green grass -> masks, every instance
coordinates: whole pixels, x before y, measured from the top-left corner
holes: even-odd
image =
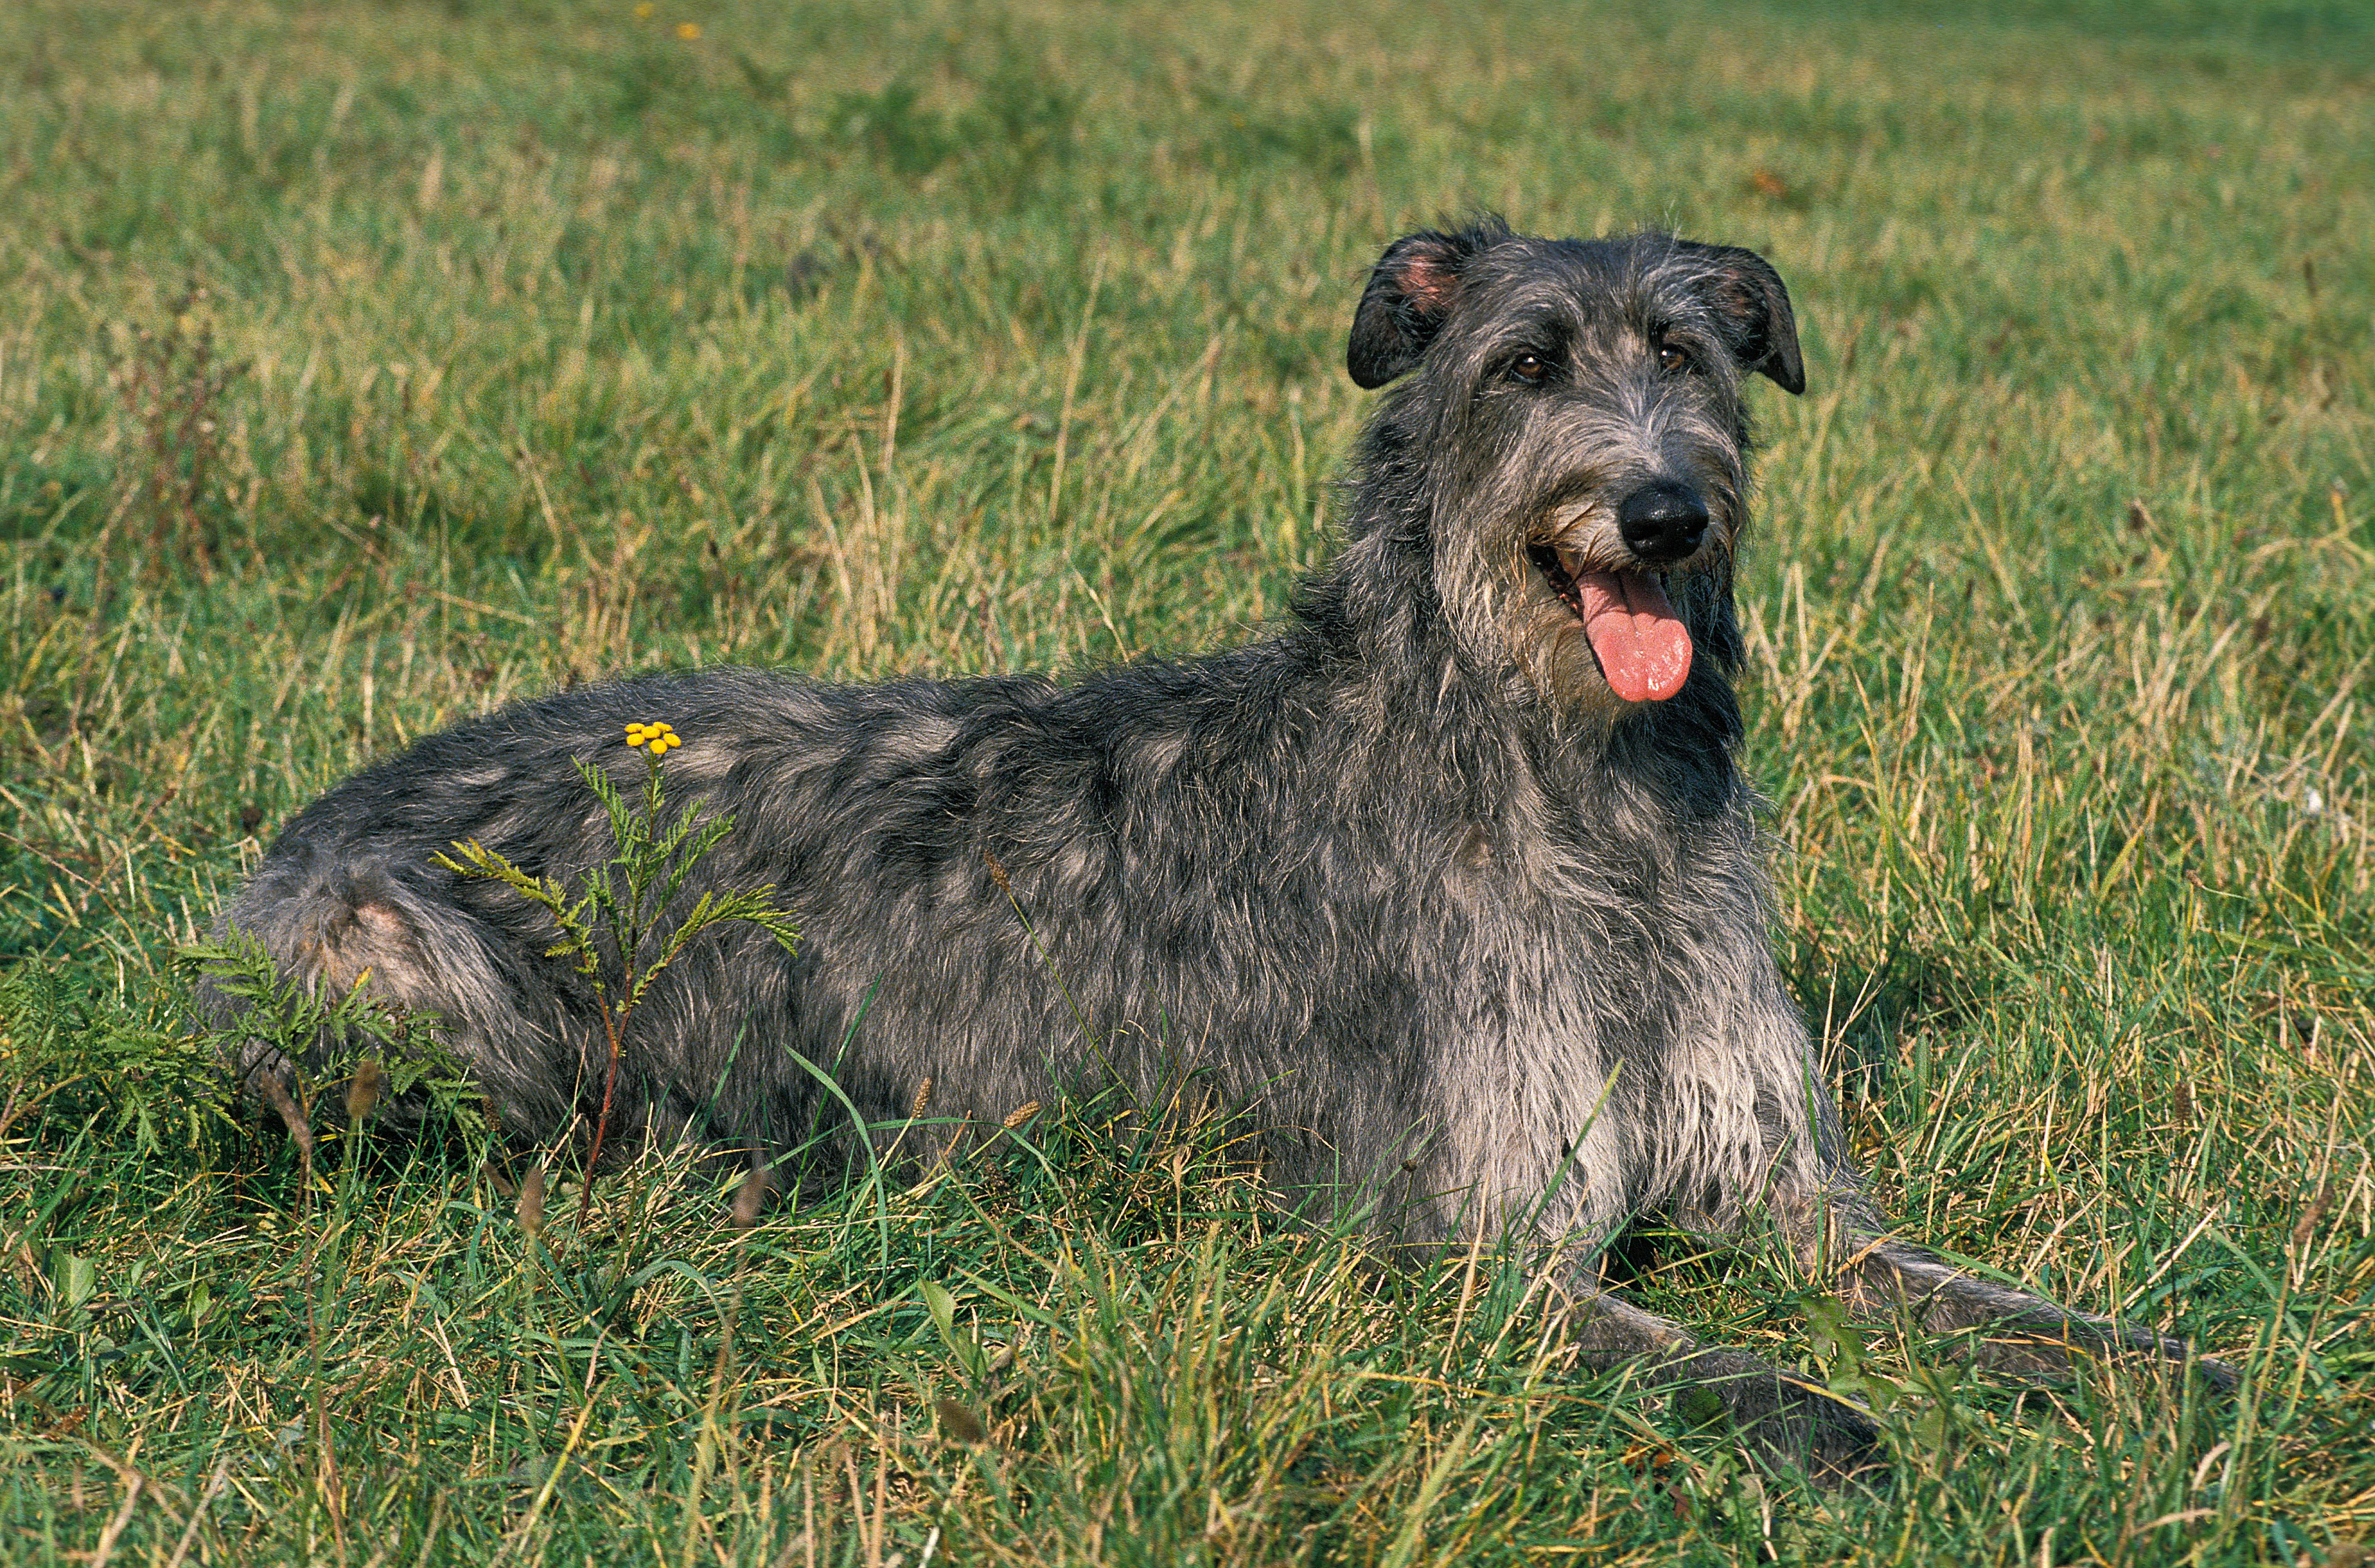
[[[1328,6],[693,4],[34,4],[0,21],[0,1553],[12,1562],[2310,1562],[2375,1529],[2374,807],[2367,761],[2375,659],[2375,15],[2360,5]],[[1729,1444],[1577,1369],[1565,1330],[1489,1259],[1416,1279],[1374,1270],[1354,1239],[1282,1228],[1209,1148],[1127,1132],[1104,1106],[1053,1109],[917,1190],[873,1185],[733,1231],[712,1173],[653,1155],[531,1236],[458,1126],[409,1143],[325,1143],[311,1193],[286,1142],[230,1125],[169,965],[287,815],[361,761],[488,705],[608,672],[740,659],[844,678],[1081,665],[1243,638],[1328,548],[1331,476],[1367,404],[1337,368],[1363,268],[1406,227],[1487,205],[1536,231],[1662,224],[1769,254],[1800,302],[1812,390],[1763,395],[1766,487],[1743,595],[1752,643],[1750,766],[1773,797],[1784,961],[1839,1069],[1858,1146],[1912,1233],[2046,1291],[2174,1326],[2251,1369],[2233,1406],[2121,1373],[2026,1397],[1882,1333],[1867,1363],[1896,1386],[1890,1482],[1827,1495],[1754,1474]],[[1665,1241],[1637,1288],[1657,1308],[1821,1378],[1852,1370],[1806,1332],[1801,1280]]]

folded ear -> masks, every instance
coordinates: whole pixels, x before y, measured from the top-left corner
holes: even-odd
[[[1480,252],[1510,234],[1499,219],[1486,218],[1454,234],[1424,230],[1394,242],[1375,266],[1355,312],[1345,360],[1351,378],[1365,390],[1382,386],[1414,367],[1459,301],[1465,266]]]
[[[1764,373],[1790,394],[1802,394],[1805,388],[1804,370],[1790,301],[1786,288],[1776,270],[1757,253],[1742,248],[1682,242],[1677,248],[1699,268],[1698,289],[1719,320],[1727,344],[1743,370]]]

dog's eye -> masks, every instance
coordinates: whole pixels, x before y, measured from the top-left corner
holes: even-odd
[[[1542,358],[1532,353],[1524,353],[1513,360],[1508,366],[1508,373],[1515,379],[1529,384],[1538,384],[1547,378],[1550,368]]]
[[[1683,371],[1690,367],[1691,360],[1688,352],[1670,342],[1662,342],[1658,345],[1657,349],[1660,369],[1670,373]]]

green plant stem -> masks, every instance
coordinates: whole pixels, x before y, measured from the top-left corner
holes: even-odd
[[[603,1011],[608,1054],[604,1091],[581,1189],[581,1199],[577,1219],[577,1231],[582,1238],[589,1213],[595,1177],[612,1113],[622,1053],[620,1034],[624,1020],[605,1002]]]

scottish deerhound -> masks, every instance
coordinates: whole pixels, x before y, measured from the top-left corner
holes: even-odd
[[[637,1014],[621,1081],[624,1131],[782,1150],[828,1113],[819,1067],[868,1122],[898,1123],[929,1080],[934,1114],[995,1124],[1025,1102],[1102,1078],[1139,1089],[1198,1073],[1257,1127],[1265,1175],[1288,1195],[1365,1210],[1384,1235],[1422,1250],[1499,1237],[1546,1249],[1596,1363],[1715,1392],[1766,1446],[1833,1468],[1874,1441],[1866,1417],[1744,1355],[1709,1349],[1602,1286],[1599,1244],[1646,1215],[1718,1235],[1761,1213],[1850,1304],[1942,1330],[1980,1327],[1979,1354],[2031,1373],[2125,1349],[2183,1359],[2186,1348],[1972,1278],[1886,1234],[1861,1192],[1807,1032],[1774,961],[1753,796],[1736,768],[1734,557],[1748,514],[1746,376],[1803,390],[1802,357],[1786,288],[1759,255],[1654,234],[1589,242],[1526,239],[1487,221],[1394,242],[1369,277],[1352,327],[1347,368],[1364,389],[1393,383],[1358,444],[1341,552],[1300,586],[1288,624],[1268,640],[1198,660],[1140,663],[1064,682],[1024,677],[832,688],[734,669],[637,679],[514,706],[433,736],[339,786],[291,823],[222,920],[260,937],[290,972],[436,1014],[511,1129],[546,1139],[588,1111],[609,1059],[584,986],[554,958],[547,917],[500,884],[457,878],[438,855],[473,839],[541,876],[574,877],[609,850],[574,763],[640,777],[621,727],[665,718],[683,739],[664,763],[667,786],[736,820],[684,891],[773,884],[803,934],[797,956],[746,930],[696,947]]]

